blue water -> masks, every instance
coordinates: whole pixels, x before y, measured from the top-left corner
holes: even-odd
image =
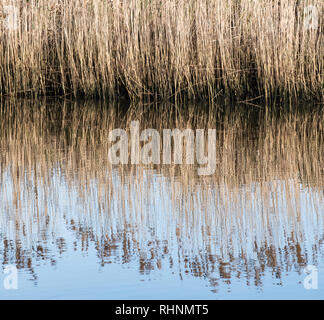
[[[25,140],[19,136],[0,140],[1,151],[0,184],[0,299],[324,299],[324,211],[323,176],[308,177],[307,181],[299,176],[293,162],[278,158],[274,165],[264,154],[263,162],[245,162],[245,175],[229,176],[199,178],[188,168],[180,174],[170,168],[157,168],[109,166],[106,161],[107,155],[105,147],[90,145],[78,148],[76,144],[62,144],[66,137],[47,136],[46,130],[33,136],[34,127],[26,120],[24,127]],[[17,289],[8,290],[3,286],[6,276],[3,271],[9,265],[16,266],[18,271]],[[317,289],[304,289],[305,274],[304,270],[307,265],[314,265],[318,270]],[[306,168],[318,168],[322,160],[320,153],[314,152],[310,164],[308,155],[299,154]],[[287,171],[271,171],[272,166],[282,162],[286,165]],[[287,153],[282,156],[295,155],[296,151],[287,141]],[[248,160],[249,154],[236,148],[228,152],[241,153]],[[231,166],[230,161],[224,161],[224,166]]]

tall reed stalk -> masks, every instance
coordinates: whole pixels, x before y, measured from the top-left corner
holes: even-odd
[[[299,96],[323,99],[323,70],[324,58],[323,39],[322,0],[301,1],[291,0],[162,0],[31,0],[1,1],[0,10],[0,95],[30,94],[34,96],[49,95],[95,96],[116,98],[123,94],[132,99],[151,97],[165,99],[184,97],[192,99],[213,99],[220,94],[228,96],[263,96],[268,97],[278,94],[285,96]],[[314,5],[318,12],[318,26],[315,31],[304,27],[304,7]],[[17,29],[7,27],[5,13],[9,4],[15,6],[18,11]]]

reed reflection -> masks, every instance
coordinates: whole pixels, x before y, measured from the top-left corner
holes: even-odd
[[[324,219],[323,183],[324,179],[323,112],[271,115],[261,112],[229,113],[192,106],[182,113],[176,106],[134,106],[124,110],[121,106],[92,103],[45,102],[40,103],[9,101],[1,106],[0,131],[0,256],[3,264],[13,263],[31,273],[31,279],[37,283],[37,270],[44,265],[55,265],[72,250],[86,253],[90,245],[96,248],[98,264],[132,264],[137,266],[138,272],[148,277],[153,270],[172,270],[181,277],[188,275],[208,280],[215,293],[221,280],[230,285],[233,278],[245,279],[247,285],[261,286],[265,275],[270,274],[282,284],[282,274],[290,272],[301,273],[304,266],[318,263],[318,258],[323,257]],[[143,128],[155,128],[159,130],[166,128],[217,128],[217,165],[215,174],[208,177],[198,176],[194,165],[129,165],[111,166],[107,156],[109,147],[108,132],[115,128],[127,128],[132,120],[138,120]],[[192,113],[191,108],[199,111]]]

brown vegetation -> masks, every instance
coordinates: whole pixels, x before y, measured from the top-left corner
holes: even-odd
[[[306,98],[323,99],[323,68],[324,58],[323,41],[322,0],[303,1],[289,0],[282,1],[270,0],[123,0],[43,0],[19,1],[7,0],[19,8],[18,30],[9,30],[0,22],[0,95],[79,95],[117,98],[124,94],[133,100],[151,97],[158,99],[176,99],[180,97],[213,99],[220,94],[228,96],[259,96],[268,97],[277,94],[284,96],[302,96]],[[317,30],[305,30],[304,25],[304,7],[312,3],[318,8],[319,18]],[[0,13],[4,17],[4,1]]]

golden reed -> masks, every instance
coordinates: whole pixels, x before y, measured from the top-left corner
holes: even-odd
[[[219,95],[234,96],[272,97],[276,94],[323,100],[323,65],[324,61],[323,38],[323,0],[304,1],[300,0],[144,0],[30,0],[7,0],[0,3],[0,95],[57,95],[109,97],[113,100],[123,94],[133,100],[151,97],[158,99],[176,99],[182,97],[190,99],[213,99]],[[305,27],[304,9],[311,4],[317,9],[318,22],[315,29]],[[10,5],[15,7],[15,28],[8,28],[8,15],[13,14]]]

